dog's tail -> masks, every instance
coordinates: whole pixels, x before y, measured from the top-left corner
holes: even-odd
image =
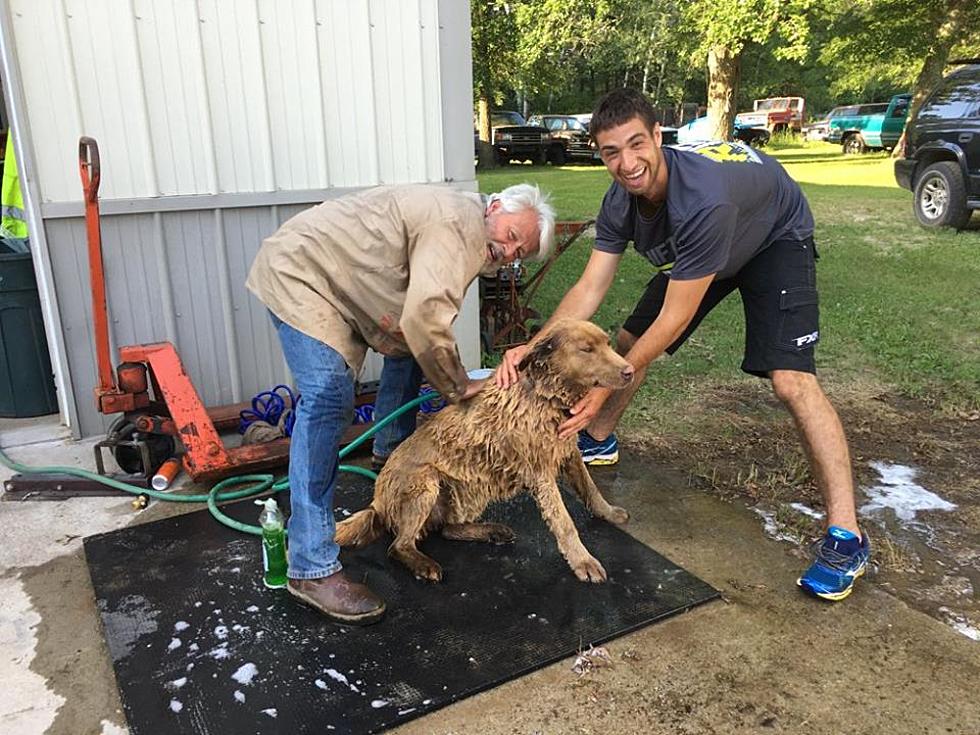
[[[335,540],[337,544],[343,547],[352,547],[357,548],[365,546],[376,540],[384,532],[384,524],[380,516],[373,507],[369,507],[354,514],[336,525]]]

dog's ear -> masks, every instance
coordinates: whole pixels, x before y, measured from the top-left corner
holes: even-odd
[[[542,365],[556,348],[560,342],[557,335],[553,334],[547,338],[535,343],[532,348],[521,361],[518,366],[518,371],[524,371],[531,364],[538,365]]]

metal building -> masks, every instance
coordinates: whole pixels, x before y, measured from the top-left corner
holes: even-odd
[[[20,164],[35,265],[62,419],[78,437],[103,433],[106,419],[95,411],[93,394],[96,378],[84,216],[77,158],[79,135],[97,139],[102,160],[101,212],[112,345],[172,340],[206,405],[238,402],[289,378],[265,309],[243,287],[247,271],[261,240],[294,214],[325,199],[371,185],[432,181],[474,190],[469,2],[456,0],[6,0],[0,4],[0,47],[5,95]],[[466,367],[479,366],[477,299],[472,288],[456,326]],[[376,378],[381,361],[375,356],[368,360],[361,380]]]

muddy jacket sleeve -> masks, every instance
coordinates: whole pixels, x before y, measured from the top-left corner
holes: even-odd
[[[459,356],[453,331],[453,324],[459,312],[466,289],[479,270],[479,254],[484,250],[467,243],[452,222],[443,222],[425,227],[412,246],[409,258],[409,282],[400,326],[407,344],[431,385],[449,401],[455,404],[466,387],[468,378]]]

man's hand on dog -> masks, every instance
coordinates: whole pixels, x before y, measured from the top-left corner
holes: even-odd
[[[499,388],[506,389],[518,381],[518,366],[529,350],[529,346],[525,344],[514,347],[506,351],[500,364],[494,374],[494,382]]]
[[[570,409],[571,417],[559,426],[559,439],[563,439],[576,434],[590,424],[608,398],[613,392],[610,388],[594,387],[577,403]]]
[[[594,387],[583,398],[570,409],[571,417],[559,427],[559,438],[564,439],[577,433],[588,426],[612,393],[611,389],[600,387]],[[518,366],[529,350],[529,345],[519,345],[506,351],[500,364],[494,374],[493,378],[496,385],[503,389],[507,389],[518,381]]]

